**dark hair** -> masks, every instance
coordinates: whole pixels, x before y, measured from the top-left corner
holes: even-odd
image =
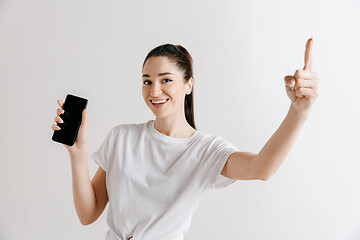
[[[188,52],[183,46],[179,45],[167,44],[163,44],[151,50],[146,57],[142,66],[143,67],[148,59],[153,56],[164,56],[168,57],[170,61],[174,62],[184,73],[184,77],[185,83],[189,81],[192,76],[193,79],[193,70],[192,63],[193,61],[191,56]],[[191,93],[185,96],[184,107],[186,120],[195,130],[196,128],[194,118],[194,113],[193,96],[194,86],[193,84]]]

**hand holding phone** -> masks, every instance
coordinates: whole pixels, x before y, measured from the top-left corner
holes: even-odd
[[[82,151],[86,152],[87,125],[87,110],[86,108],[88,101],[87,99],[69,94],[66,96],[65,103],[60,100],[57,101],[60,108],[57,109],[57,115],[54,120],[55,120],[56,124],[51,125],[54,132],[52,140],[61,143],[63,143],[67,150],[71,153]]]

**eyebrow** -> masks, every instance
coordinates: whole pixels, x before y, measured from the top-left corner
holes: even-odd
[[[169,72],[165,72],[163,73],[159,73],[158,76],[169,75],[167,74],[173,75],[173,74]],[[145,74],[141,77],[150,77],[150,75],[146,74]]]

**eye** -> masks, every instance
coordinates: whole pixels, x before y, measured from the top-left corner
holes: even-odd
[[[149,85],[147,84],[146,83],[146,82],[150,82],[151,84],[151,81],[147,80],[146,80],[142,83],[145,85]],[[167,80],[169,80],[165,82],[172,82],[172,80],[168,79],[164,79],[164,81]]]

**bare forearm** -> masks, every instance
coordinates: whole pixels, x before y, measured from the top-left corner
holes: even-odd
[[[70,155],[72,174],[73,197],[76,210],[81,223],[85,225],[90,221],[96,209],[96,200],[94,191],[90,180],[88,167],[88,163],[87,152],[83,152],[85,153],[79,155],[73,156],[75,155]]]
[[[298,113],[290,106],[289,112],[285,118],[280,126],[261,150],[253,159],[254,163],[255,169],[258,169],[258,174],[265,180],[266,180],[275,174],[278,170],[285,160],[293,145],[303,125],[307,118],[307,115],[303,115]]]

